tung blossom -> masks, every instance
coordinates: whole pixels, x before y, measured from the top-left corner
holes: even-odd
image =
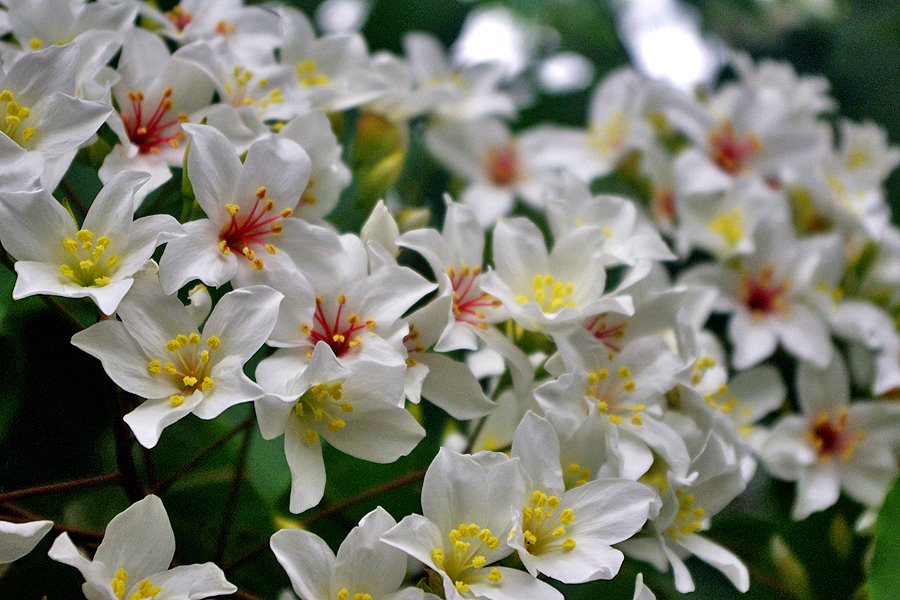
[[[0,192],[0,240],[17,261],[15,268],[18,276],[13,293],[15,299],[39,294],[91,298],[104,314],[112,315],[132,285],[134,276],[161,243],[179,238],[184,234],[180,224],[170,215],[153,215],[134,220],[132,214],[132,197],[148,181],[148,175],[137,172],[123,172],[114,177],[100,192],[91,205],[81,226],[74,221],[72,215],[45,190],[30,192]]]
[[[140,442],[147,449],[155,446],[163,429],[191,412],[204,419],[212,419],[233,405],[262,397],[263,391],[243,373],[243,366],[262,345],[271,331],[282,295],[265,286],[253,286],[228,293],[220,299],[200,331],[196,314],[182,304],[175,295],[165,296],[152,274],[136,281],[116,313],[121,320],[104,320],[73,336],[72,344],[99,359],[110,378],[122,388],[147,400],[123,418]]]
[[[200,600],[210,597],[234,593],[238,588],[227,581],[221,569],[212,563],[185,565],[169,568],[175,552],[175,539],[168,516],[158,496],[150,495],[134,504],[111,520],[106,529],[103,540],[91,560],[81,554],[66,533],[61,534],[54,542],[49,552],[50,559],[78,568],[85,580],[82,590],[87,600],[158,599]]]

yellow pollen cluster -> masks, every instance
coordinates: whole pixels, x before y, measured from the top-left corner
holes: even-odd
[[[322,72],[318,71],[318,66],[316,60],[310,59],[304,61],[298,62],[296,66],[296,72],[298,83],[304,87],[312,87],[328,85],[330,83],[330,79],[328,75]]]
[[[696,361],[691,374],[691,383],[694,385],[698,385],[705,375],[706,371],[716,366],[716,360],[708,356],[703,356]]]
[[[206,348],[201,348],[202,336],[195,331],[188,334],[180,333],[166,343],[165,348],[168,355],[165,359],[151,359],[147,364],[148,373],[170,378],[176,387],[180,388],[180,392],[173,394],[169,397],[170,406],[176,408],[182,405],[187,397],[191,395],[196,389],[206,393],[215,386],[215,382],[209,375],[209,366],[210,352],[219,347],[221,340],[216,336],[209,336],[205,343]]]
[[[61,275],[79,285],[86,287],[96,286],[101,287],[111,283],[109,274],[119,261],[119,257],[113,254],[105,256],[111,241],[107,236],[101,236],[95,240],[92,230],[82,229],[73,237],[65,237],[62,241],[62,247],[70,256],[67,261],[59,266],[58,270]]]
[[[437,548],[432,550],[432,559],[437,567],[445,571],[454,581],[457,590],[463,593],[469,591],[469,586],[464,579],[470,579],[471,574],[463,575],[468,570],[478,570],[486,565],[485,547],[492,552],[497,550],[499,546],[499,540],[489,529],[483,528],[475,523],[461,523],[457,528],[449,532],[451,554],[447,555],[443,549]],[[501,581],[502,575],[498,569],[493,568],[488,575],[488,580],[494,583]]]
[[[720,213],[708,221],[707,227],[710,231],[716,234],[723,239],[730,248],[734,248],[743,238],[745,233],[744,226],[744,213],[737,207]]]
[[[115,574],[111,581],[111,585],[113,592],[117,598],[122,598],[126,589],[125,587],[127,582],[128,576],[124,568],[119,568]]]
[[[307,442],[312,443],[318,439],[318,433],[310,422],[310,416],[314,424],[324,423],[327,428],[334,433],[341,431],[346,425],[345,421],[335,414],[335,409],[339,409],[344,413],[351,413],[354,409],[352,403],[343,400],[342,382],[337,382],[323,383],[314,385],[295,401],[293,411],[305,424]]]
[[[231,104],[236,107],[245,106],[255,106],[265,109],[272,105],[284,103],[281,87],[274,87],[264,92],[269,83],[267,78],[259,78],[254,86],[250,85],[254,78],[253,72],[240,66],[235,66],[233,70],[234,83],[225,83],[223,87],[225,92],[229,97]]]
[[[130,596],[129,600],[144,600],[153,598],[162,592],[161,588],[153,585],[149,579],[145,579],[140,582],[138,590]]]
[[[577,463],[570,463],[566,468],[564,472],[564,477],[567,489],[569,489],[583,485],[589,481],[591,476],[591,470]]]
[[[356,592],[351,597],[349,590],[346,588],[341,588],[337,596],[337,600],[372,600],[372,595],[367,593]]]
[[[576,547],[576,540],[567,534],[567,528],[573,524],[575,515],[571,508],[566,508],[556,513],[561,501],[558,496],[549,496],[541,490],[535,490],[530,499],[530,504],[523,507],[523,535],[528,552],[532,554],[538,554],[561,547],[565,551],[570,551]]]
[[[695,496],[682,490],[676,490],[676,497],[679,503],[679,508],[674,521],[666,530],[665,533],[675,540],[685,537],[702,530],[703,526],[701,520],[705,517],[705,512],[703,508],[699,506],[695,506]]]
[[[739,399],[735,396],[730,394],[727,384],[722,384],[713,392],[704,395],[704,400],[710,408],[714,409],[726,414],[737,414],[740,406]],[[740,416],[747,418],[752,415],[752,407],[746,406],[740,410]],[[752,427],[746,426],[741,428],[740,434],[747,435],[752,431]]]
[[[575,288],[571,282],[556,281],[551,274],[535,274],[532,280],[532,297],[540,306],[545,313],[555,313],[564,308],[573,307],[577,304],[572,298]],[[521,293],[516,300],[521,304],[527,304],[531,299]]]
[[[619,394],[619,385],[624,393],[632,393],[636,388],[636,381],[632,377],[632,372],[628,366],[623,365],[617,369],[615,375],[618,379],[617,383],[612,383],[608,368],[600,368],[587,374],[587,386],[586,395],[596,400],[596,406],[598,411],[605,414],[613,424],[618,425],[622,423],[630,412],[630,422],[635,425],[643,425],[643,418],[640,414],[646,410],[646,405],[640,404],[617,406],[616,400]]]
[[[13,93],[10,90],[6,89],[0,92],[0,102],[5,103],[4,118],[2,128],[2,132],[6,134],[9,138],[21,145],[31,139],[35,133],[35,129],[29,126],[25,126],[20,130],[20,125],[30,117],[30,108],[16,101]]]

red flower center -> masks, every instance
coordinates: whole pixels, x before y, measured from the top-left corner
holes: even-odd
[[[774,279],[773,268],[769,267],[764,269],[755,275],[746,273],[742,277],[742,301],[756,318],[780,312],[786,312],[787,308],[783,297],[790,286],[788,281],[778,281]]]
[[[502,187],[508,186],[514,183],[520,177],[520,162],[517,150],[513,142],[492,147],[487,150],[484,160],[489,178],[494,185]]]
[[[599,315],[585,323],[585,327],[595,338],[606,346],[610,350],[614,352],[620,352],[621,348],[620,344],[624,336],[627,322],[623,321],[618,324],[614,325],[606,323],[606,315]]]
[[[851,460],[858,442],[864,438],[864,433],[849,431],[846,426],[849,412],[845,408],[840,410],[833,419],[826,413],[819,414],[812,423],[807,433],[807,441],[816,448],[819,460],[826,463],[834,456],[838,456],[845,461]]]
[[[230,215],[230,221],[228,225],[220,234],[220,249],[223,253],[228,254],[235,252],[242,254],[250,261],[255,269],[260,269],[264,266],[262,260],[257,257],[252,247],[254,245],[261,246],[270,254],[275,254],[276,250],[275,246],[266,240],[267,236],[277,236],[281,234],[283,227],[281,221],[292,215],[294,209],[286,208],[272,215],[276,206],[275,201],[267,196],[267,191],[266,187],[260,187],[256,193],[254,203],[249,212],[242,211],[242,207],[237,204],[226,204],[225,208]]]
[[[464,263],[458,271],[452,267],[448,269],[447,273],[450,279],[453,291],[453,305],[452,309],[456,320],[484,329],[489,326],[482,320],[486,318],[485,309],[500,307],[501,302],[490,295],[481,291],[475,282],[480,278],[481,266],[470,267]]]
[[[733,175],[737,174],[744,170],[747,159],[758,154],[762,151],[762,143],[753,133],[749,133],[741,139],[730,121],[726,121],[720,128],[710,133],[709,138],[711,146],[711,156],[714,162],[725,171]]]
[[[161,144],[166,144],[173,148],[177,148],[184,136],[179,125],[187,120],[187,114],[181,114],[173,118],[170,114],[173,105],[171,101],[172,89],[167,86],[154,110],[148,115],[143,106],[144,94],[140,91],[131,91],[127,93],[131,104],[131,114],[124,112],[120,113],[121,118],[129,139],[139,148],[140,153],[159,153]]]
[[[303,330],[313,345],[321,341],[329,345],[336,356],[340,357],[362,342],[360,333],[367,329],[371,330],[376,325],[373,319],[364,320],[355,312],[346,313],[344,309],[346,302],[346,297],[341,293],[337,298],[337,308],[332,319],[321,296],[316,298],[316,307],[314,315],[314,322],[312,327],[304,326]]]

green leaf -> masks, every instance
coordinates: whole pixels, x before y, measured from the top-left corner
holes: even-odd
[[[876,526],[874,554],[872,564],[872,570],[868,583],[871,600],[890,600],[900,597],[900,478],[897,478],[878,516]]]

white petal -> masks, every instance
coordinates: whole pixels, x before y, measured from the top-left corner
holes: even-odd
[[[489,414],[497,406],[484,393],[479,382],[464,363],[457,362],[444,355],[436,353],[420,353],[415,355],[416,361],[428,366],[429,371],[422,385],[422,395],[428,400],[445,411],[454,418],[461,420],[468,420]]]
[[[261,347],[272,331],[283,295],[267,286],[258,285],[235,290],[228,293],[218,301],[204,327],[204,336],[214,335],[220,338],[220,344],[216,351],[224,356],[237,356],[246,361]]]
[[[176,387],[165,377],[152,375],[147,368],[149,359],[121,322],[113,320],[105,320],[97,323],[73,336],[72,344],[100,360],[108,376],[120,387],[136,395],[147,398],[161,398],[176,393]]]
[[[406,575],[407,559],[403,552],[380,541],[381,536],[397,524],[393,517],[382,508],[378,507],[366,515],[360,522],[359,526],[350,531],[338,551],[333,573],[332,593],[339,592],[340,588],[345,587],[350,590],[364,590],[375,598],[379,598],[400,588]]]
[[[199,204],[209,216],[222,213],[225,204],[235,200],[242,166],[234,147],[223,134],[209,126],[186,124],[181,127],[192,138],[188,158],[188,175],[192,184],[193,190]]]
[[[326,478],[326,473],[322,456],[321,442],[317,439],[310,443],[306,437],[306,429],[292,413],[286,426],[284,444],[286,458],[291,472],[292,480],[290,499],[290,511],[296,513],[302,512],[317,505],[324,494]]]
[[[160,280],[166,293],[172,294],[190,281],[197,279],[210,286],[217,287],[231,280],[237,270],[237,258],[232,254],[226,255],[219,248],[219,234],[210,220],[204,219],[184,224],[185,236],[169,242],[160,261]]]
[[[210,597],[234,593],[238,588],[226,580],[224,572],[214,564],[209,562],[202,564],[181,565],[162,573],[154,575],[150,578],[154,586],[161,587],[163,596],[187,600],[202,600]],[[136,590],[133,586],[129,591]]]
[[[798,481],[794,506],[792,512],[792,517],[796,520],[804,519],[814,512],[820,511],[833,505],[838,499],[840,488],[840,482],[833,464],[815,465],[815,466],[802,472]]]
[[[186,397],[178,408],[171,405],[169,398],[149,399],[122,418],[129,426],[140,444],[146,448],[151,448],[156,445],[163,429],[179,420],[194,410],[203,400],[203,394],[197,391]]]
[[[270,545],[275,556],[287,574],[296,593],[302,598],[323,599],[330,597],[330,583],[335,557],[329,547],[321,538],[309,532],[289,529],[282,529],[271,536]]]
[[[0,564],[13,562],[31,552],[34,548],[52,528],[54,522],[44,520],[26,523],[13,523],[0,521]]]
[[[738,557],[723,547],[701,536],[694,534],[685,537],[679,541],[682,546],[704,561],[713,566],[724,574],[734,585],[739,591],[743,593],[748,591],[750,583],[748,570]]]
[[[106,529],[104,537],[94,557],[94,561],[102,563],[114,572],[119,568],[124,568],[130,578],[138,581],[152,574],[167,570],[173,558],[175,549],[175,540],[168,516],[161,500],[153,494],[133,504],[111,520]]]
[[[471,591],[478,596],[487,598],[491,600],[521,600],[525,598],[532,600],[564,600],[564,596],[550,585],[533,577],[529,574],[519,570],[503,567],[497,567],[502,576],[499,583],[474,583],[470,584]]]

